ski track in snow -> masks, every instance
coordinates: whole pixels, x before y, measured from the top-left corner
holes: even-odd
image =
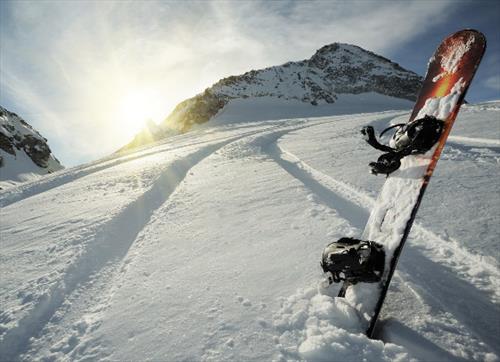
[[[219,149],[233,142],[261,131],[254,131],[214,144],[204,146],[185,157],[174,161],[164,169],[151,188],[129,204],[115,216],[96,233],[93,241],[75,263],[68,268],[62,281],[57,284],[49,293],[41,298],[30,312],[19,321],[17,327],[13,328],[6,333],[0,343],[0,355],[7,360],[14,360],[29,348],[30,339],[36,337],[54,315],[71,293],[82,284],[89,283],[92,277],[98,277],[103,268],[107,269],[105,276],[110,277],[113,273],[109,272],[110,263],[119,263],[125,256],[138,235],[148,222],[157,208],[164,204],[182,181],[191,168]],[[77,179],[71,174],[67,177],[63,177],[64,183]],[[118,245],[110,242],[117,237],[122,241]],[[36,193],[27,192],[30,197],[41,191],[36,187]],[[57,182],[53,187],[59,186],[63,183]],[[78,172],[78,178],[84,176]],[[121,163],[117,161],[113,165]]]
[[[7,331],[0,343],[0,355],[8,360],[29,359],[44,345],[43,335],[54,334],[55,325],[72,309],[91,310],[91,314],[101,314],[112,289],[112,280],[119,271],[130,248],[158,208],[167,202],[170,197],[188,174],[189,170],[217,151],[237,141],[257,135],[264,134],[258,138],[257,144],[262,139],[276,139],[290,132],[331,122],[329,119],[304,125],[300,124],[271,126],[255,131],[246,132],[237,136],[227,137],[225,141],[203,145],[208,142],[199,142],[204,146],[188,155],[176,160],[166,166],[152,186],[135,200],[130,203],[98,231],[93,238],[94,240],[79,257],[76,263],[72,264],[65,273],[64,279],[38,301],[32,310],[18,322],[17,326]],[[46,183],[41,187],[35,187],[18,194],[8,200],[11,204],[42,192],[96,172],[101,169],[110,167],[132,160],[128,159],[108,162],[98,167],[62,176],[63,181],[57,180]],[[69,354],[78,347],[78,341],[86,332],[96,328],[99,323],[92,325],[92,318],[83,318],[75,322],[70,340],[62,341],[50,350]],[[156,152],[148,152],[132,158],[146,157]],[[120,244],[113,244],[112,239],[120,239]],[[51,329],[51,333],[41,333],[45,329]]]
[[[123,258],[139,233],[149,220],[155,209],[162,205],[183,179],[190,168],[230,141],[219,144],[206,146],[184,158],[173,162],[163,171],[150,189],[128,205],[96,234],[94,238],[94,242],[87,246],[86,250],[79,258],[77,262],[69,267],[64,278],[50,293],[40,300],[29,314],[19,321],[18,326],[7,332],[0,345],[0,355],[4,356],[7,360],[14,359],[26,348],[30,338],[36,336],[55,313],[66,297],[72,293],[79,284],[87,282],[92,275],[96,274],[110,262],[116,262]],[[118,236],[121,241],[118,245],[110,242],[109,238]]]
[[[356,229],[362,230],[366,224],[369,216],[369,210],[366,205],[373,205],[374,199],[361,191],[343,182],[338,181],[328,176],[313,168],[293,154],[285,150],[278,145],[279,140],[290,132],[278,132],[271,137],[265,136],[255,141],[255,143],[260,144],[266,154],[289,174],[300,182],[316,196],[318,201],[338,213],[338,215],[348,222]],[[377,123],[386,124],[388,120],[391,120],[400,116],[399,113],[396,117],[393,115],[380,117],[375,119],[371,123]],[[341,119],[336,119],[337,124],[346,120]],[[324,123],[318,123],[313,126],[320,126]],[[303,128],[310,128],[310,126]]]
[[[320,182],[315,176],[316,172],[306,168],[304,163],[303,163],[291,154],[282,150],[274,141],[268,145],[266,150],[269,156],[287,172],[293,177],[300,181],[305,187],[318,197],[319,202],[336,211],[338,215],[346,220],[354,227],[358,229],[362,229],[366,223],[369,215],[368,211],[352,201],[339,192],[332,192],[332,189]]]
[[[474,145],[493,146],[500,147],[500,140],[496,139],[480,138],[460,136],[449,136],[448,139],[447,143],[461,143],[467,145]]]
[[[465,281],[472,281],[473,287],[478,287],[489,294],[495,303],[500,301],[500,290],[490,288],[500,283],[500,276],[496,267],[485,261],[481,256],[472,254],[452,240],[445,240],[417,223],[415,223],[412,230],[409,244],[405,249],[419,248],[423,250],[427,258],[431,258],[435,263],[447,265]],[[290,174],[295,175],[314,191],[319,190],[318,196],[326,196],[326,200],[336,200],[341,202],[337,206],[341,205],[355,211],[346,214],[348,219],[354,226],[360,225],[358,219],[366,217],[375,201],[368,193],[344,182],[332,178],[313,168],[291,153],[276,145],[272,148],[279,149],[278,154],[288,156],[292,161],[281,159],[277,163],[284,163],[285,167],[293,170]],[[488,269],[489,275],[476,275],[477,264]],[[483,282],[484,277],[490,279],[487,283]],[[326,202],[334,207],[335,203]],[[360,230],[365,226],[362,222]],[[311,185],[308,180],[314,180]],[[348,215],[358,215],[353,218]]]
[[[485,162],[492,161],[496,163],[500,163],[500,146],[490,146],[489,144],[483,145],[473,145],[465,144],[460,142],[448,141],[445,147],[446,151],[443,155],[441,159],[459,161],[469,160],[475,162]]]
[[[422,301],[428,301],[427,305],[441,305],[440,311],[431,311],[435,314],[451,313],[467,330],[462,331],[469,339],[463,338],[463,343],[475,344],[475,350],[484,350],[484,355],[474,356],[463,355],[467,359],[482,359],[488,352],[482,341],[486,342],[496,354],[500,355],[497,340],[500,330],[500,326],[491,322],[491,317],[500,315],[500,309],[497,304],[500,300],[500,290],[494,287],[500,285],[500,276],[495,265],[490,264],[480,256],[469,252],[453,240],[445,240],[415,222],[402,259],[412,260],[412,263],[401,261],[399,268],[404,276],[397,274],[402,282],[408,284],[407,275],[419,275],[418,280],[412,279],[412,283],[419,286],[411,291]],[[364,227],[369,211],[376,200],[365,191],[326,175],[310,166],[295,155],[279,146],[277,137],[274,143],[267,146],[268,154],[273,159],[291,175],[300,181],[317,196],[321,202],[334,209],[353,226],[360,230]],[[435,358],[442,350],[435,344],[432,349],[435,353],[431,356]],[[457,300],[457,295],[472,295],[465,300]],[[393,337],[386,340],[398,342],[398,339]],[[470,147],[461,145],[467,153]],[[484,142],[490,150],[490,142]],[[458,358],[448,354],[448,358]],[[447,346],[452,349],[458,346]],[[434,344],[427,340],[426,344]],[[461,141],[462,137],[455,140]],[[471,289],[477,292],[471,293]]]
[[[63,171],[36,182],[26,184],[0,193],[0,205],[4,207],[105,169],[143,157],[186,147],[198,146],[193,152],[167,163],[150,188],[129,203],[97,231],[76,262],[68,267],[63,278],[46,294],[36,301],[33,308],[19,320],[17,326],[8,330],[0,342],[0,356],[6,360],[38,360],[37,353],[48,345],[52,345],[51,351],[63,353],[65,357],[72,359],[80,346],[86,357],[107,357],[102,355],[92,355],[92,349],[101,341],[93,340],[88,346],[81,343],[83,336],[99,327],[99,319],[115,289],[121,287],[114,282],[118,274],[123,273],[129,251],[160,207],[165,204],[194,167],[218,151],[238,141],[251,140],[245,145],[251,153],[260,153],[273,161],[314,196],[310,201],[324,205],[353,227],[349,232],[362,232],[375,199],[365,190],[319,171],[286,149],[280,141],[294,132],[335,122],[351,122],[352,118],[328,117],[324,120],[268,122],[265,128],[262,123],[228,128],[228,130],[250,130],[234,134],[217,135],[212,139],[172,147],[168,144],[111,159],[106,159],[80,168]],[[497,265],[471,252],[454,240],[442,237],[415,222],[389,293],[417,310],[422,319],[410,328],[391,318],[382,321],[378,328],[378,334],[384,341],[404,345],[412,355],[424,360],[440,359],[455,360],[484,359],[491,350],[500,355],[498,344],[499,326],[490,320],[500,314],[498,304],[500,300],[500,274]],[[460,160],[460,158],[476,161],[500,162],[500,141],[491,139],[451,136],[442,159]],[[404,352],[389,343],[387,349],[375,344],[365,347],[383,358],[404,358]],[[384,125],[391,120],[396,121],[401,114],[393,113],[389,116],[382,114],[367,116],[373,126]],[[310,302],[318,293],[313,289],[291,297],[292,303]],[[278,345],[280,357],[303,358],[301,354],[286,351],[286,346]],[[452,330],[455,336],[453,341],[440,339],[440,328]],[[77,314],[64,324],[73,331],[58,330],[60,321],[72,312]],[[461,345],[473,346],[478,355],[471,355]],[[391,326],[399,335],[387,334],[382,326]],[[288,331],[278,326],[277,332],[284,332],[279,338],[289,338]],[[426,325],[426,318],[435,318],[436,325]],[[315,355],[313,350],[310,359],[320,359],[326,355]],[[457,295],[467,295],[467,301],[457,300]],[[363,347],[365,341],[360,338],[354,341]],[[392,304],[384,306],[397,314]],[[339,315],[346,311],[337,305]],[[280,312],[277,318],[286,316],[286,312]],[[58,342],[56,335],[64,339]]]
[[[352,225],[362,230],[375,199],[364,190],[335,179],[315,169],[290,152],[283,149],[277,143],[278,137],[273,144],[269,145],[270,156],[293,176],[297,178],[307,187],[317,194],[319,198],[329,206],[335,208],[340,216],[345,216]],[[486,292],[490,294],[495,303],[500,301],[500,290],[490,288],[500,284],[500,275],[495,265],[491,265],[480,256],[471,253],[452,240],[445,240],[417,223],[414,223],[410,239],[412,244],[409,248],[419,247],[425,251],[426,256],[431,258],[435,263],[443,263],[451,268],[466,281],[473,280],[472,284],[477,285]],[[477,265],[485,266],[490,275],[476,275]],[[487,284],[482,281],[484,277],[491,278]],[[350,211],[345,213],[337,208],[346,208]],[[359,219],[365,219],[360,223]]]
[[[113,155],[91,163],[60,171],[44,177],[44,178],[25,183],[16,187],[0,191],[0,207],[6,207],[17,202],[76,180],[81,178],[118,165],[152,155],[167,152],[197,145],[201,145],[215,141],[213,140],[194,142],[189,139],[189,143],[178,145],[172,148],[170,144],[162,145],[159,147],[154,147],[150,145],[144,150],[134,150],[118,156]],[[234,127],[233,130],[255,127],[251,125],[246,125],[239,127]],[[222,136],[221,139],[232,137],[230,136]]]

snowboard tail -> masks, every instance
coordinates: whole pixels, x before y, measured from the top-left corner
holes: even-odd
[[[437,119],[444,123],[437,142],[425,153],[410,153],[401,158],[399,168],[390,171],[369,218],[361,239],[382,245],[385,255],[385,267],[382,275],[379,279],[369,283],[365,282],[351,281],[346,278],[337,296],[345,298],[356,308],[367,324],[366,335],[372,337],[378,317],[382,308],[389,286],[403,248],[409,234],[425,192],[467,91],[483,56],[486,46],[486,40],[483,34],[475,30],[467,29],[450,35],[440,45],[429,61],[427,74],[407,125],[416,120]],[[325,259],[324,254],[322,266]]]

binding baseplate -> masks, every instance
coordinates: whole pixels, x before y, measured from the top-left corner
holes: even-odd
[[[411,154],[422,154],[431,149],[434,144],[439,140],[444,127],[444,122],[432,116],[427,115],[423,118],[417,119],[405,124],[396,124],[385,129],[380,135],[379,138],[390,129],[397,128],[388,146],[382,144],[377,140],[373,127],[369,126],[364,127],[360,132],[365,136],[365,140],[373,147],[386,153],[380,156],[377,161],[369,164],[371,168],[371,173],[376,174],[384,174],[388,175],[398,169],[401,165],[402,158]]]
[[[334,282],[338,283],[345,280],[351,284],[355,284],[359,282],[371,283],[380,281],[385,265],[385,253],[382,245],[372,241],[366,241],[345,237],[327,245],[323,252],[321,266],[327,277],[330,284]]]

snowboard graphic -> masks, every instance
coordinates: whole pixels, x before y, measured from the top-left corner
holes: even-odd
[[[466,29],[455,33],[444,39],[429,62],[426,76],[409,121],[393,137],[389,146],[380,145],[372,133],[367,141],[376,148],[389,153],[370,165],[373,173],[384,173],[388,175],[376,202],[360,240],[349,238],[343,238],[327,247],[323,255],[322,266],[332,282],[344,281],[338,297],[344,297],[355,307],[366,322],[366,334],[371,337],[404,244],[407,239],[425,191],[472,79],[478,67],[486,47],[485,36],[478,31]],[[398,142],[404,145],[399,147]]]

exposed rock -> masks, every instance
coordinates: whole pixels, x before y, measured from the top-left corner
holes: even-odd
[[[18,145],[24,150],[37,166],[44,168],[48,167],[51,151],[49,147],[45,138],[41,139],[37,138],[32,135],[26,135]]]
[[[63,167],[52,153],[46,139],[37,131],[25,121],[16,114],[8,111],[4,108],[0,106],[0,181],[18,181],[22,180],[22,174],[36,174],[41,175],[53,172],[63,168]]]

